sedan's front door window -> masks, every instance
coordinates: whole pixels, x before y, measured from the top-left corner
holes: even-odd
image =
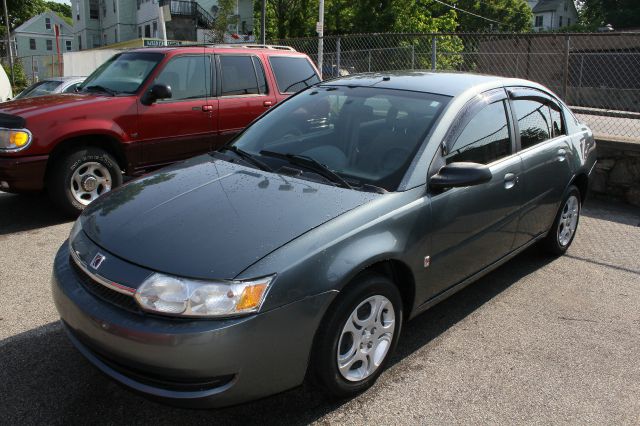
[[[445,157],[447,164],[455,162],[471,162],[483,164],[488,164],[511,154],[511,142],[504,100],[487,105],[474,116],[453,144],[449,152]]]

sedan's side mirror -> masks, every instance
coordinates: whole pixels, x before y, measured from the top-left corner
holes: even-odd
[[[441,168],[438,173],[432,176],[429,181],[429,188],[441,190],[447,188],[471,186],[485,183],[491,180],[492,174],[488,166],[476,163],[466,162],[455,162],[447,165]]]
[[[158,100],[170,98],[172,97],[172,92],[171,87],[165,84],[155,84],[142,96],[141,102],[145,105],[150,105]]]

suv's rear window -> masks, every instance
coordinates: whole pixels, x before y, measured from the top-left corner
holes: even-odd
[[[273,71],[274,71],[278,87],[281,93],[293,93],[319,82],[320,80],[316,72],[306,57],[282,57],[274,56],[269,58]]]

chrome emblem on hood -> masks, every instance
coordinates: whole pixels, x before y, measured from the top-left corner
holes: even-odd
[[[96,270],[98,269],[106,258],[105,256],[100,253],[97,253],[92,260],[90,264],[91,267]]]

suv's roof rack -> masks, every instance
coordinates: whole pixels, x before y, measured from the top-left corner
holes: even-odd
[[[236,48],[259,49],[283,50],[291,51],[296,51],[295,49],[289,46],[279,45],[255,44],[214,44],[208,46],[212,47],[221,48]]]

